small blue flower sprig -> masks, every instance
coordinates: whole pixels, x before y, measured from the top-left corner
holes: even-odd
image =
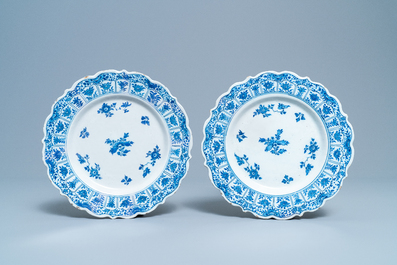
[[[274,109],[275,104],[269,104],[267,107],[261,104],[260,104],[258,109],[256,109],[253,113],[253,117],[257,116],[258,115],[262,115],[264,119],[265,118],[268,117],[272,115],[273,114],[269,113],[271,111],[276,113],[280,113],[282,115],[286,114],[285,108],[286,109],[290,107],[290,105],[286,105],[281,103],[279,103],[277,109]]]
[[[300,168],[305,168],[306,177],[308,175],[314,166],[309,163],[308,162],[309,159],[315,160],[316,159],[316,155],[315,152],[316,152],[320,149],[316,142],[314,138],[312,138],[310,144],[305,146],[304,151],[305,155],[308,151],[308,156],[305,161],[301,162],[300,163]]]
[[[149,117],[147,116],[142,116],[141,119],[141,124],[150,126],[150,124]]]
[[[278,129],[276,135],[266,139],[265,138],[261,138],[260,137],[259,142],[264,143],[265,146],[266,144],[265,152],[269,152],[275,155],[279,155],[282,154],[288,150],[279,147],[282,146],[286,146],[290,143],[286,140],[280,140],[282,132],[283,134],[283,129]]]
[[[290,182],[294,180],[293,178],[288,176],[289,175],[285,175],[282,181],[283,184],[290,184]]]
[[[237,138],[239,142],[242,142],[246,137],[247,139],[247,137],[244,132],[243,133],[240,129],[238,133],[236,136],[236,138]]]
[[[100,168],[99,164],[95,163],[94,167],[92,167],[89,161],[90,158],[88,154],[84,156],[83,156],[78,153],[76,153],[77,156],[80,163],[81,164],[87,164],[84,168],[88,173],[89,171],[90,177],[91,177],[95,179],[102,179],[102,178],[99,173],[100,169]]]
[[[295,113],[296,121],[297,122],[301,121],[306,120],[304,114],[299,112],[300,113]]]
[[[115,153],[120,156],[126,156],[128,152],[130,152],[131,151],[125,148],[130,146],[135,142],[131,141],[127,141],[128,136],[129,138],[129,133],[124,133],[124,136],[119,138],[120,139],[114,140],[106,139],[105,143],[110,145],[111,147],[109,151],[112,155]]]
[[[83,129],[80,133],[80,138],[84,138],[82,139],[87,138],[88,138],[90,134],[87,130],[87,127],[83,128]]]
[[[249,173],[249,177],[252,179],[254,179],[258,180],[262,179],[259,174],[260,167],[258,164],[254,163],[253,167],[248,161],[249,159],[245,154],[241,157],[236,154],[235,155],[237,162],[238,165],[241,166],[245,164],[247,164],[247,165],[244,169],[245,171]]]
[[[146,154],[146,158],[149,157],[150,157],[150,161],[145,164],[140,164],[139,169],[139,170],[143,170],[143,176],[144,178],[149,174],[151,173],[149,166],[151,165],[153,168],[158,160],[161,158],[160,149],[157,144],[156,147],[152,150],[154,151],[150,151]]]
[[[125,175],[125,177],[121,180],[121,184],[122,183],[125,185],[129,185],[132,180],[131,178]]]
[[[117,111],[122,110],[124,114],[125,113],[129,112],[128,106],[129,108],[131,105],[131,103],[127,102],[123,102],[120,107],[116,108],[117,103],[110,103],[112,104],[103,103],[101,108],[97,110],[97,113],[100,114],[105,114],[105,117],[111,117],[114,115],[113,111]]]

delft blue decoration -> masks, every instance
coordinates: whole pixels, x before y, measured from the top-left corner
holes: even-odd
[[[352,126],[347,120],[347,116],[342,110],[339,101],[333,96],[321,84],[312,82],[309,78],[303,78],[291,72],[284,72],[278,73],[269,71],[261,73],[254,77],[249,77],[245,81],[234,84],[229,90],[218,99],[216,107],[211,111],[211,115],[204,126],[204,139],[202,145],[202,149],[206,165],[210,172],[210,177],[215,187],[219,189],[228,202],[241,207],[244,211],[248,211],[261,218],[289,219],[307,212],[316,210],[322,206],[326,200],[331,198],[339,191],[353,158],[354,152],[352,144],[354,137]],[[313,181],[304,187],[278,195],[264,193],[253,188],[244,182],[245,177],[235,173],[230,163],[235,160],[238,166],[242,166],[249,179],[260,182],[264,180],[267,176],[259,176],[261,170],[267,170],[260,167],[259,162],[252,164],[247,154],[234,153],[234,157],[228,157],[225,149],[226,139],[230,123],[236,113],[251,100],[268,95],[287,97],[306,105],[317,115],[323,124],[328,142],[328,149],[323,168],[318,168],[319,173],[313,176]],[[269,135],[260,139],[258,144],[263,143],[265,147],[265,153],[273,154],[275,159],[282,159],[291,143],[287,139],[283,139],[283,128],[279,128],[274,136]],[[313,138],[302,149],[302,154],[306,155],[306,159],[296,166],[297,170],[301,168],[305,170],[301,177],[310,177],[306,175],[314,172],[311,160],[315,161],[318,150],[322,150],[317,140]],[[268,119],[278,113],[281,120],[288,112],[290,105],[281,103],[259,104],[252,115],[256,120],[258,116]],[[285,174],[280,177],[280,184],[284,187],[291,187],[297,180],[295,176]],[[307,119],[303,112],[293,112],[295,124],[303,124]],[[243,144],[240,132],[233,138],[238,140],[237,145]],[[225,121],[224,116],[231,117]]]
[[[237,138],[239,142],[242,142],[246,137],[247,139],[247,137],[244,132],[243,133],[240,129],[238,133],[236,136],[236,138]]]
[[[290,107],[290,105],[286,105],[281,103],[279,103],[277,109],[274,109],[274,104],[269,104],[267,107],[261,104],[258,108],[254,111],[253,116],[254,117],[258,115],[262,115],[264,119],[265,118],[271,116],[270,110],[271,111],[276,113],[280,113],[282,115],[286,114],[285,108],[286,109]]]
[[[155,166],[157,160],[161,158],[160,149],[157,145],[153,150],[154,151],[149,151],[146,155],[146,157],[150,157],[150,161],[145,164],[141,164],[138,169],[143,171],[143,177],[145,177],[149,174],[151,173],[149,166],[149,165],[153,167]]]
[[[114,140],[106,139],[105,143],[110,145],[111,147],[109,152],[113,155],[115,153],[120,156],[126,156],[128,152],[132,151],[128,149],[125,148],[128,147],[129,147],[135,142],[131,141],[127,141],[128,136],[129,138],[129,133],[124,133],[124,136],[119,138],[120,139]]]
[[[296,122],[302,121],[305,120],[304,114],[299,112],[300,113],[295,113],[296,118]]]
[[[114,111],[122,111],[125,113],[129,112],[129,111],[128,107],[131,106],[131,103],[127,102],[123,102],[118,108],[116,107],[117,103],[113,103],[107,104],[109,103],[103,103],[102,107],[99,109],[97,111],[98,114],[103,114],[107,117],[112,117],[114,113]]]
[[[264,143],[265,146],[266,144],[265,152],[269,152],[275,155],[279,155],[282,154],[288,150],[279,147],[282,146],[286,146],[290,143],[286,140],[282,140],[280,139],[282,132],[283,134],[283,129],[278,129],[276,134],[274,137],[266,138],[268,139],[262,138],[261,139],[260,137],[259,142]]]
[[[188,119],[183,109],[177,101],[163,85],[140,73],[109,70],[100,72],[93,76],[89,76],[78,81],[59,98],[52,107],[52,111],[45,121],[43,144],[43,161],[47,167],[49,178],[62,194],[68,197],[70,202],[76,207],[98,217],[123,218],[131,218],[141,214],[145,214],[153,210],[169,196],[173,194],[179,186],[182,179],[187,173],[191,147],[191,134],[188,124]],[[101,192],[87,184],[82,180],[71,165],[67,151],[67,141],[70,127],[76,115],[90,103],[108,95],[118,95],[126,97],[134,97],[143,101],[150,105],[163,120],[169,129],[168,133],[170,140],[170,150],[163,151],[171,154],[162,172],[145,188],[137,192],[121,195],[115,195]],[[107,138],[103,140],[105,145],[110,145],[109,155],[117,154],[117,156],[124,157],[131,153],[134,142],[129,139],[129,133],[127,132],[118,139]],[[102,166],[91,158],[90,154],[75,153],[78,162],[93,180],[99,183],[103,182],[105,177],[101,175]],[[111,120],[117,112],[124,114],[131,111],[131,102],[102,102],[99,108],[94,110],[96,114]],[[144,167],[153,166],[161,156],[160,149],[157,145],[152,151],[147,152],[146,157],[150,160]],[[119,178],[119,182],[122,187],[130,187],[134,184],[133,177],[125,175]],[[86,127],[81,129],[76,137],[84,140],[91,136],[90,128]],[[142,119],[142,124],[150,126],[149,117],[144,115]]]
[[[293,182],[293,178],[288,176],[289,175],[285,175],[282,181],[282,183],[287,184],[289,184],[292,180]]]
[[[103,103],[102,107],[97,111],[99,115],[100,114],[105,114],[106,117],[111,117],[113,114],[112,110],[113,112],[115,109],[115,107],[116,103],[112,103],[111,105],[106,104],[108,103]]]
[[[239,166],[246,164],[248,165],[244,168],[245,171],[249,173],[249,177],[252,179],[262,179],[259,174],[260,166],[256,163],[254,163],[254,167],[253,165],[252,167],[248,161],[249,159],[245,154],[241,157],[235,154],[234,154],[236,159]]]
[[[307,176],[313,168],[313,167],[314,166],[309,163],[308,162],[309,159],[315,160],[316,158],[316,154],[314,153],[320,149],[315,140],[315,139],[312,138],[310,144],[305,146],[304,151],[305,155],[307,152],[308,154],[309,155],[305,161],[299,163],[301,168],[305,168],[305,172]]]
[[[127,176],[126,176],[120,181],[125,185],[129,185],[132,180],[132,179]]]
[[[86,127],[81,131],[80,136],[80,137],[84,139],[84,138],[88,138],[89,136],[89,132],[87,131],[87,127]]]
[[[149,117],[147,116],[142,116],[141,119],[141,124],[150,126],[150,124]]]
[[[76,154],[80,163],[81,164],[85,165],[84,168],[84,169],[90,173],[90,177],[97,179],[101,179],[101,177],[99,173],[100,169],[100,167],[96,162],[93,168],[89,161],[89,155],[87,155],[83,156],[77,153]]]

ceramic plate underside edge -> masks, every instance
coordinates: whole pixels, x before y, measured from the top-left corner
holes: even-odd
[[[202,144],[202,151],[214,186],[218,188],[227,201],[261,218],[289,219],[309,211],[314,211],[321,207],[327,199],[332,198],[339,190],[354,156],[353,144],[354,136],[353,130],[338,100],[329,94],[326,87],[290,72],[264,72],[254,77],[249,77],[243,82],[234,84],[227,93],[221,95],[204,126],[204,138]]]
[[[142,74],[135,72],[108,70],[80,79],[54,103],[51,114],[47,117],[44,128],[43,151],[43,160],[48,169],[48,174],[51,181],[74,206],[98,217],[131,218],[139,214],[145,214],[152,211],[168,197],[174,193],[187,173],[192,145],[192,138],[187,116],[183,108],[163,85]]]

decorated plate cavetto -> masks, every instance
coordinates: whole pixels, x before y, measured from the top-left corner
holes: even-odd
[[[305,212],[316,210],[323,205],[324,201],[334,196],[340,188],[353,158],[353,130],[337,99],[329,93],[324,86],[290,72],[265,72],[253,77],[249,77],[244,82],[234,84],[227,93],[220,97],[204,127],[204,137],[202,149],[212,182],[229,202],[262,218],[277,218],[286,219],[301,215]]]
[[[186,175],[192,142],[187,116],[182,107],[163,85],[140,73],[132,72],[108,70],[84,78],[78,81],[59,98],[52,107],[52,111],[44,124],[43,159],[48,168],[49,179],[73,205],[95,216],[117,218],[115,217],[129,218],[152,211],[168,197],[176,191],[182,178]]]

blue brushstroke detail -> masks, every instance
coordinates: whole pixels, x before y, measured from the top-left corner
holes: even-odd
[[[97,179],[102,179],[102,178],[99,173],[100,169],[100,167],[96,162],[93,168],[88,160],[90,159],[88,154],[84,156],[83,156],[78,153],[76,153],[77,156],[80,164],[86,164],[86,166],[84,168],[86,171],[90,173],[90,177]]]
[[[155,162],[161,158],[160,150],[158,146],[156,144],[156,147],[152,150],[154,151],[149,151],[146,155],[146,157],[150,157],[150,161],[145,164],[140,164],[139,170],[143,170],[143,177],[146,177],[151,172],[149,166],[150,164],[152,167],[157,163]]]
[[[239,132],[236,136],[236,137],[240,143],[241,142],[244,141],[242,140],[248,137],[244,135],[246,134],[240,130],[239,129]]]
[[[110,117],[115,113],[111,112],[115,110],[116,103],[112,103],[111,105],[106,104],[108,103],[103,103],[102,107],[96,112],[99,114],[105,114],[106,117]]]
[[[114,111],[118,111],[120,110],[124,112],[122,113],[126,113],[129,112],[128,106],[129,108],[131,105],[132,104],[128,102],[124,102],[118,108],[116,107],[117,103],[110,103],[112,104],[103,103],[101,108],[98,110],[97,111],[98,114],[105,114],[105,117],[111,117],[114,115]]]
[[[141,124],[150,126],[149,117],[147,116],[142,116],[141,119]]]
[[[130,152],[131,151],[125,148],[130,146],[135,142],[131,141],[127,141],[128,136],[129,138],[129,133],[124,133],[124,136],[119,138],[120,139],[114,140],[106,139],[105,143],[110,145],[111,147],[109,151],[112,155],[116,153],[120,156],[126,156],[128,152]]]
[[[128,107],[131,106],[131,103],[127,102],[123,102],[125,103],[122,103],[120,108],[119,109],[119,110],[123,110],[124,114],[125,113],[129,112]]]
[[[258,108],[254,111],[253,116],[254,117],[258,115],[262,114],[263,118],[271,116],[271,113],[268,113],[271,111],[276,113],[280,113],[282,115],[286,114],[285,108],[286,109],[290,107],[290,105],[286,105],[281,103],[279,103],[277,109],[274,109],[275,104],[269,104],[267,107],[261,104]]]
[[[107,71],[99,74],[94,77],[88,77],[76,83],[71,90],[64,94],[54,105],[52,112],[46,122],[45,129],[43,157],[50,179],[73,204],[97,216],[106,217],[131,217],[149,212],[161,203],[179,187],[181,179],[186,175],[187,167],[187,162],[190,158],[191,133],[188,127],[185,113],[174,97],[170,95],[168,90],[160,84],[152,81],[147,77],[141,74],[135,73]],[[66,140],[69,136],[69,128],[79,112],[79,109],[90,104],[101,95],[112,93],[116,95],[128,92],[141,98],[147,102],[145,97],[151,90],[161,97],[161,108],[168,114],[171,110],[178,124],[179,139],[178,143],[180,151],[178,159],[173,162],[174,174],[170,171],[158,177],[158,181],[152,183],[141,192],[149,193],[154,196],[139,196],[135,193],[123,196],[108,194],[102,194],[81,182],[77,182],[73,189],[67,184],[71,182],[70,178],[75,173],[66,162],[75,159],[77,170],[80,166],[88,179],[91,174],[85,170],[90,170],[93,181],[96,169],[103,179],[107,178],[101,174],[104,166],[100,163],[100,167],[94,164],[95,159],[92,153],[90,158],[86,157],[84,151],[75,151],[72,158],[66,150]],[[127,115],[133,112],[134,103],[128,100],[120,101],[110,99],[97,104],[93,112],[103,118],[110,119],[122,113]],[[91,128],[86,124],[78,130],[73,137],[79,138],[81,130],[86,126],[90,138],[94,136]],[[146,202],[139,205],[135,204],[138,198],[146,198]],[[78,156],[74,156],[77,152],[81,155],[82,164],[80,164]],[[124,186],[121,182],[123,175],[119,175],[118,184]],[[156,193],[153,191],[161,185],[161,192]],[[121,106],[126,101],[130,103]],[[105,86],[99,86],[105,82]],[[132,103],[131,107],[126,106]],[[117,104],[112,106],[112,102]],[[118,136],[123,136],[123,132]],[[110,209],[110,205],[115,208]],[[137,93],[138,89],[142,92]]]
[[[289,175],[285,175],[283,181],[282,179],[282,183],[287,184],[289,184],[292,180],[293,182],[293,178],[288,176]]]
[[[249,173],[249,177],[252,179],[254,179],[258,180],[262,179],[259,174],[260,167],[258,164],[254,163],[254,167],[253,165],[252,167],[248,161],[249,159],[244,153],[243,157],[241,157],[236,154],[235,155],[236,159],[239,166],[241,166],[245,164],[247,164],[247,165],[244,169],[245,171]]]
[[[310,144],[305,146],[304,151],[305,155],[308,151],[308,156],[305,161],[301,162],[300,163],[300,168],[305,168],[305,172],[307,176],[308,175],[314,166],[309,163],[308,162],[309,159],[315,160],[316,158],[316,156],[315,151],[316,153],[319,149],[319,145],[318,147],[317,143],[314,138],[312,138]]]
[[[125,177],[120,181],[125,185],[129,185],[132,180],[132,179],[125,175]]]
[[[301,121],[306,120],[304,116],[304,114],[303,114],[299,112],[300,113],[295,113],[296,121],[297,122]]]
[[[89,136],[89,132],[87,131],[87,127],[85,127],[80,133],[80,137],[84,139],[84,138],[88,138]]]
[[[118,84],[120,88],[121,91],[125,92],[127,89],[128,82],[126,81],[119,81]]]
[[[156,93],[152,91],[150,91],[149,96],[148,94],[147,100],[152,103],[156,106],[161,99],[161,97]]]

